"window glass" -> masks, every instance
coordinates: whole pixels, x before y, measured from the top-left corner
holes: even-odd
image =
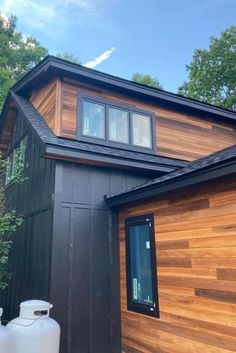
[[[26,157],[26,153],[28,142],[28,136],[26,136],[21,140],[20,145],[20,160],[24,165],[25,163]]]
[[[150,250],[149,224],[143,224],[130,226],[130,246],[131,268],[131,277],[132,297],[132,301],[151,306],[153,306],[152,281],[151,261]]]
[[[157,300],[157,279],[155,255],[155,239],[153,225],[153,218],[150,216],[144,216],[132,218],[126,220],[126,254],[127,286],[127,295],[128,309],[156,317],[158,313]]]
[[[8,163],[7,162],[6,177],[6,184],[7,184],[11,181],[12,173],[13,157],[13,153],[11,153],[7,159]]]
[[[150,116],[144,115],[137,113],[132,113],[132,118],[133,138],[133,145],[149,148],[153,147],[152,146],[151,131],[151,120]]]
[[[128,131],[128,112],[124,110],[110,107],[108,108],[109,126],[109,140],[123,143],[127,143],[129,142]]]
[[[26,154],[28,142],[28,138],[29,137],[25,136],[9,155],[7,159],[8,160],[6,174],[6,184],[10,183],[10,182],[14,181],[14,178],[19,171],[19,167],[22,172],[25,168],[26,164]]]
[[[103,139],[105,138],[105,107],[103,104],[99,104],[97,103],[84,100],[83,103],[83,135],[85,135]]]

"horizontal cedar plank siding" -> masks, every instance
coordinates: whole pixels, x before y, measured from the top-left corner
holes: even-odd
[[[137,204],[121,210],[119,224],[120,254],[122,330],[123,353],[228,353],[236,352],[236,177],[217,182],[210,183],[192,190],[173,194],[168,197]],[[127,310],[124,226],[125,218],[154,212],[158,270],[158,286],[160,306],[160,318],[155,318],[143,315]]]
[[[189,115],[158,107],[156,105],[129,98],[129,97],[120,95],[95,87],[85,86],[73,80],[65,79],[62,83],[62,105],[61,136],[76,139],[77,124],[76,120],[77,104],[77,97],[79,93],[84,93],[87,95],[92,95],[118,101],[119,102],[134,105],[138,108],[153,112],[155,113],[156,119],[157,153],[161,156],[187,160],[194,160],[207,155],[236,143],[236,127],[226,122],[215,121],[209,118],[203,118]]]
[[[41,88],[35,91],[32,95],[30,99],[31,102],[40,114],[44,119],[48,125],[50,129],[54,132],[56,132],[56,126],[58,122],[56,121],[59,117],[56,118],[56,114],[57,104],[60,104],[58,103],[56,98],[57,92],[57,80],[55,79],[49,83]]]

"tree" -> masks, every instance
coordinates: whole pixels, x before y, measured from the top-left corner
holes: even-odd
[[[21,33],[16,31],[17,18],[13,16],[6,18],[0,13],[0,89],[0,112],[4,102],[8,91],[11,86],[23,76],[44,57],[48,54],[48,50],[41,46],[35,38],[31,37],[24,37]]]
[[[135,73],[134,73],[131,78],[132,81],[149,86],[160,89],[163,89],[163,87],[160,83],[158,79],[147,74]]]
[[[66,52],[65,52],[61,54],[60,53],[56,55],[58,57],[65,60],[72,62],[72,63],[81,64],[81,63],[80,59],[72,54],[70,54]]]
[[[220,38],[211,37],[209,49],[199,49],[195,50],[192,61],[186,68],[188,72],[188,81],[183,84],[179,89],[179,94],[205,102],[230,109],[236,102],[236,26],[233,26],[221,33]]]
[[[0,194],[0,289],[5,289],[8,285],[11,274],[10,276],[8,269],[8,260],[11,247],[11,241],[9,236],[16,231],[23,221],[22,217],[18,216],[15,210],[8,210],[7,207],[5,187],[5,177],[7,177],[8,171],[10,166],[9,159],[3,159],[1,156],[0,161],[0,168],[2,173],[1,177]],[[24,174],[24,170],[25,166],[22,157],[22,152],[19,148],[14,154],[14,174],[9,181],[12,183],[20,183],[26,179]]]

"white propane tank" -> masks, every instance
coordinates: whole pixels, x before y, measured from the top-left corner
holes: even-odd
[[[12,353],[11,345],[12,343],[12,339],[10,331],[5,327],[1,325],[1,317],[4,309],[0,308],[0,352],[3,353]]]
[[[49,313],[52,306],[51,304],[40,300],[31,300],[20,303],[20,316],[8,323],[7,328],[12,331],[13,341],[13,346],[12,353],[59,353],[60,327],[57,322],[49,317]]]

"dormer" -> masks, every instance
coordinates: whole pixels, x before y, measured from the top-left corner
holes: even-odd
[[[198,159],[236,143],[236,116],[234,112],[164,91],[139,84],[59,59],[54,57],[48,56],[11,89],[14,93],[29,100],[46,123],[55,136],[62,138],[68,141],[75,141],[83,143],[95,150],[112,155],[133,156],[145,163],[150,160],[148,170],[154,162],[165,165],[164,169],[160,168],[159,172],[169,172],[177,167],[184,166],[186,162]]]

